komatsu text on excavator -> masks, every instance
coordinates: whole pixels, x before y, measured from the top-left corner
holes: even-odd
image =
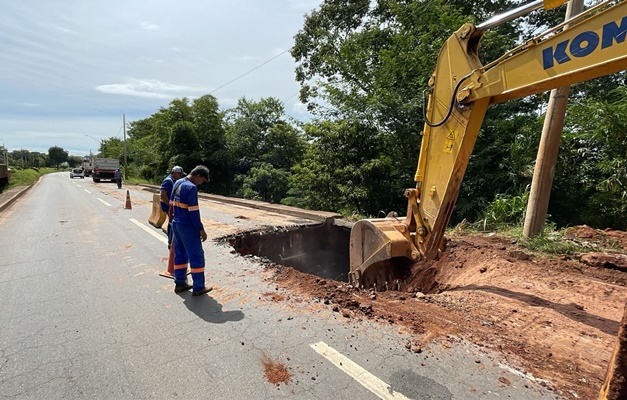
[[[415,177],[416,187],[405,191],[408,202],[406,219],[389,218],[362,220],[357,222],[351,230],[350,243],[350,280],[355,286],[383,290],[398,284],[395,268],[398,258],[414,262],[424,259],[437,259],[445,248],[444,234],[457,198],[464,174],[487,108],[491,104],[522,97],[606,75],[627,69],[627,1],[605,1],[551,29],[484,66],[480,63],[478,53],[479,42],[485,30],[540,8],[550,9],[563,4],[566,0],[538,0],[497,16],[479,25],[465,24],[448,39],[440,51],[435,70],[429,82],[430,95],[425,112],[425,122],[417,170]]]

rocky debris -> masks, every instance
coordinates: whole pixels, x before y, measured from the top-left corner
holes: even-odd
[[[627,273],[627,254],[613,253],[607,253],[593,252],[591,253],[579,253],[575,254],[576,258],[583,263],[593,267],[602,268],[607,268],[619,270]]]

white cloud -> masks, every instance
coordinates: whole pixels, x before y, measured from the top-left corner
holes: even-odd
[[[168,104],[174,98],[193,98],[210,93],[216,97],[222,109],[233,107],[242,96],[254,101],[270,97],[285,100],[287,113],[297,118],[307,118],[304,107],[296,106],[292,112],[298,85],[294,78],[294,60],[284,51],[292,46],[294,36],[302,27],[304,14],[317,7],[321,0],[279,0],[267,2],[256,0],[241,0],[234,2],[181,0],[174,8],[169,0],[154,0],[149,3],[118,0],[65,0],[61,2],[48,0],[1,1],[2,21],[0,53],[4,62],[0,62],[0,136],[9,147],[47,148],[53,145],[67,146],[76,144],[91,149],[97,143],[88,137],[72,138],[63,136],[70,131],[106,138],[119,132],[121,114],[126,114],[127,120],[146,118]]]
[[[156,30],[160,29],[160,26],[147,21],[142,21],[140,25],[142,29],[147,30]]]
[[[246,55],[242,56],[234,57],[231,59],[235,60],[240,61],[260,61],[261,59],[261,57],[257,56],[249,56]]]
[[[184,96],[188,93],[200,92],[202,89],[167,83],[156,80],[151,80],[129,79],[129,82],[103,85],[97,86],[95,89],[103,93],[160,99],[169,99]]]
[[[55,26],[54,28],[59,31],[70,34],[75,34],[76,32],[68,28],[60,26]]]
[[[221,108],[225,109],[232,108],[236,106],[237,106],[238,100],[239,99],[231,98],[221,98],[220,100],[220,104]]]
[[[318,7],[320,4],[320,0],[288,0],[289,5],[292,9],[309,11],[313,9]]]
[[[292,111],[296,114],[308,115],[309,113],[309,111],[307,109],[307,105],[298,101],[292,107]]]

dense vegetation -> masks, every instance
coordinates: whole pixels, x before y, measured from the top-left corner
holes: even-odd
[[[296,35],[291,53],[297,63],[296,77],[301,86],[300,99],[315,116],[306,124],[291,119],[278,99],[240,99],[236,107],[224,111],[211,94],[195,99],[176,99],[150,117],[130,123],[127,154],[131,175],[158,183],[173,165],[181,165],[188,171],[197,164],[208,165],[213,177],[205,190],[215,193],[364,216],[384,215],[392,209],[404,214],[403,188],[412,187],[422,131],[422,92],[433,70],[437,54],[443,42],[466,21],[481,22],[497,11],[513,8],[520,1],[411,0],[324,0],[320,7],[306,16],[304,26]],[[558,226],[587,223],[593,227],[627,229],[627,92],[624,72],[572,87],[566,120],[549,208],[550,220]],[[485,226],[522,221],[535,161],[548,93],[492,106],[488,110],[468,168],[452,221],[482,221]],[[491,61],[540,30],[563,21],[564,6],[552,11],[535,13],[486,32],[479,51],[484,63]],[[123,159],[123,143],[115,137],[102,142],[99,155]]]

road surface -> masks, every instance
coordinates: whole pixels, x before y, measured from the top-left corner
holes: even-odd
[[[166,234],[147,224],[153,194],[135,186],[118,190],[113,183],[94,183],[89,179],[71,180],[66,172],[46,175],[31,190],[0,214],[0,398],[15,399],[279,399],[469,399],[506,398],[519,399],[556,398],[537,379],[500,362],[497,355],[461,342],[446,347],[434,345],[414,354],[405,348],[409,335],[383,322],[348,320],[321,302],[306,303],[272,285],[272,271],[252,259],[237,255],[230,246],[210,240],[204,243],[207,282],[215,287],[207,296],[192,297],[190,292],[175,295],[172,281],[157,275],[166,268]],[[201,201],[201,211],[210,239],[265,227],[318,223],[310,220],[211,201]],[[132,209],[124,209],[127,188],[132,200]]]

